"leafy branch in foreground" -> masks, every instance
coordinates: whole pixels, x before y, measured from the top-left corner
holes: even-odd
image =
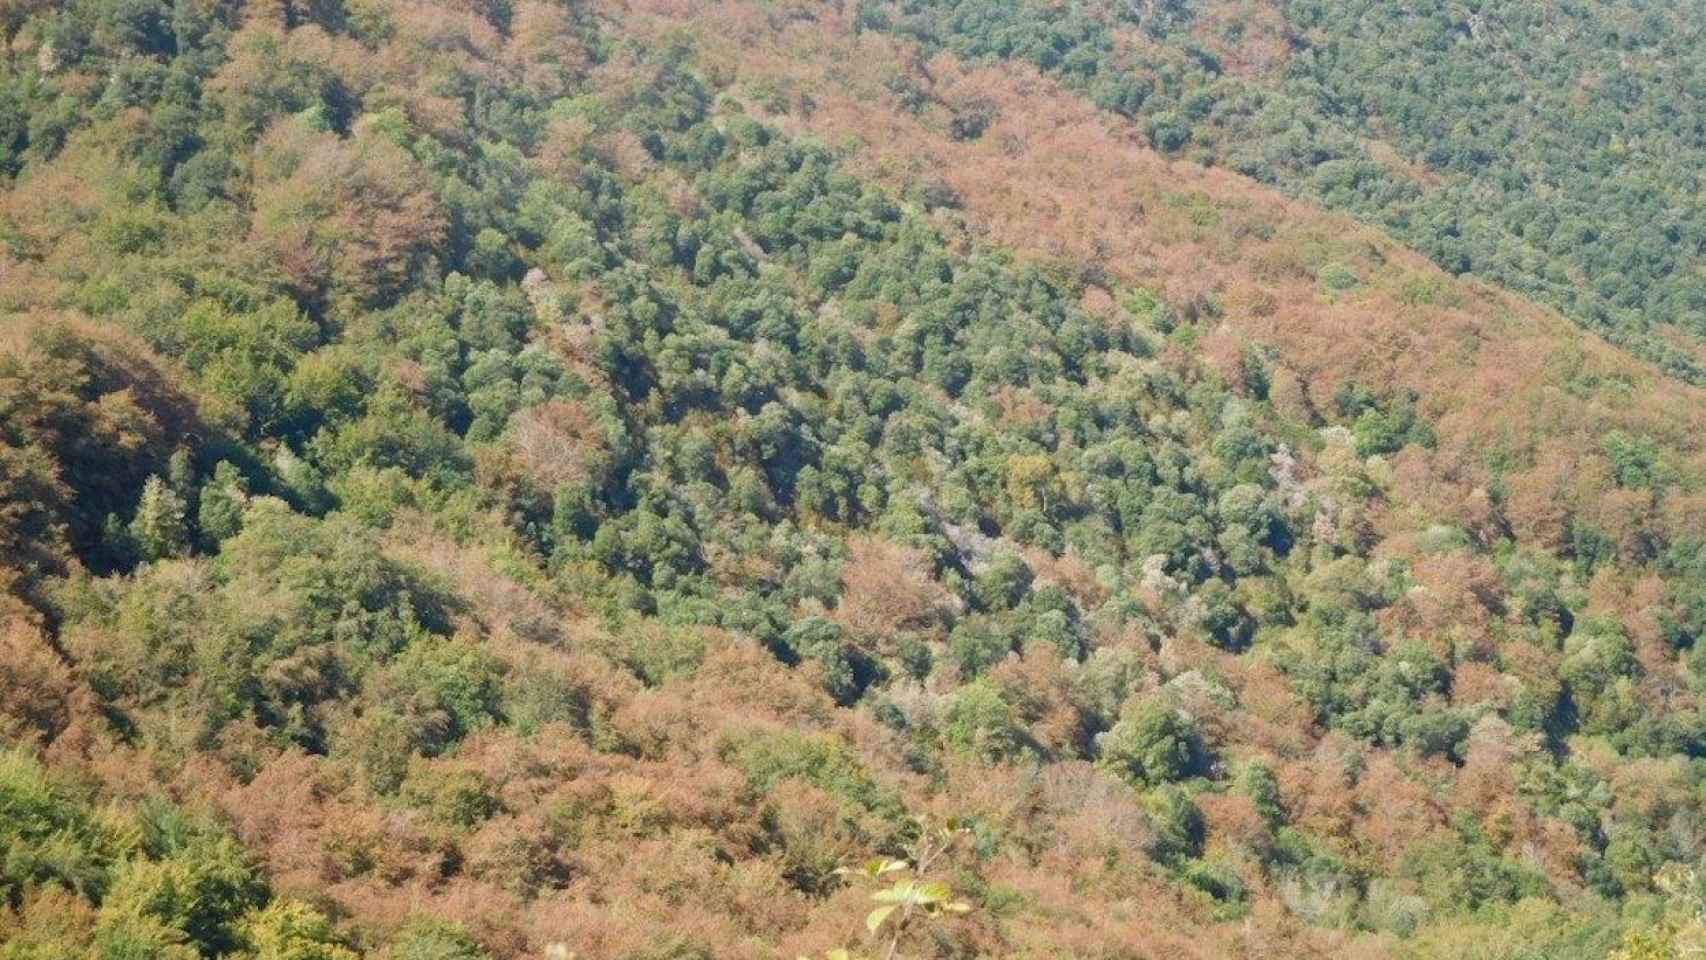
[[[918,839],[907,849],[905,858],[871,860],[855,868],[840,868],[838,875],[858,877],[872,883],[889,885],[873,892],[870,899],[878,905],[866,916],[868,934],[877,941],[887,938],[884,960],[896,957],[903,936],[919,919],[934,920],[953,915],[965,915],[973,909],[969,903],[956,898],[952,887],[945,881],[927,879],[930,872],[970,830],[953,818],[936,828],[921,819]],[[860,960],[848,951],[837,948],[825,954],[825,960]]]

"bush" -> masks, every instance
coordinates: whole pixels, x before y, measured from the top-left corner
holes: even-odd
[[[1425,756],[1443,756],[1453,759],[1461,759],[1460,747],[1468,736],[1471,725],[1470,718],[1458,710],[1435,708],[1401,719],[1399,726],[1400,738],[1404,744]]]
[[[1000,611],[1008,610],[1018,605],[1030,589],[1034,574],[1024,560],[1015,554],[1003,553],[990,562],[989,567],[976,578],[974,590],[977,601],[985,610]]]
[[[948,639],[949,656],[957,667],[962,680],[971,680],[981,675],[991,667],[1004,660],[1014,652],[1013,640],[1000,623],[987,617],[973,617],[962,621],[954,627]]]
[[[1250,798],[1257,812],[1269,827],[1277,827],[1285,821],[1285,810],[1281,800],[1278,782],[1270,766],[1265,761],[1255,760],[1246,766],[1241,776],[1239,785],[1242,792]]]
[[[1185,882],[1222,903],[1239,903],[1247,898],[1247,890],[1244,881],[1232,864],[1217,860],[1192,860],[1183,867],[1182,878]]]
[[[817,664],[821,668],[823,688],[840,704],[849,705],[856,702],[872,678],[872,666],[844,637],[844,631],[839,624],[821,617],[809,617],[792,624],[784,635],[783,643],[793,658]]]
[[[689,679],[695,675],[704,659],[706,639],[703,630],[689,626],[669,626],[651,623],[641,624],[629,622],[623,624],[618,642],[621,647],[619,653],[626,666],[642,681],[649,686],[657,686],[672,681]]]
[[[476,771],[456,771],[447,773],[425,762],[417,762],[403,788],[403,798],[415,806],[425,808],[439,821],[466,830],[474,828],[497,814],[501,808],[501,803],[490,782]]]
[[[60,885],[96,902],[105,894],[114,864],[128,851],[119,834],[91,814],[85,798],[54,782],[46,768],[22,749],[0,750],[0,848],[6,853],[0,860],[0,892],[5,900],[17,903],[26,891],[42,885]]]
[[[1421,893],[1436,909],[1444,911],[1472,911],[1488,904],[1508,904],[1527,896],[1546,896],[1549,890],[1545,877],[1500,856],[1482,836],[1471,830],[1458,834],[1437,836],[1416,845],[1404,858],[1402,876],[1417,881]]]

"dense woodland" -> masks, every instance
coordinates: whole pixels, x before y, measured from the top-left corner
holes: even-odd
[[[738,958],[1674,958],[1706,946],[1706,392],[1701,391],[1700,29],[1683,8],[1634,3],[1391,5],[1339,3],[818,3],[813,0],[0,0],[0,959],[720,960]]]
[[[1706,379],[1699,339],[1706,336],[1706,208],[1701,199],[1701,171],[1706,160],[1706,26],[1689,6],[1631,0],[1382,3],[1369,0],[1104,0],[1061,4],[1023,0],[866,0],[859,26],[893,31],[965,57],[1024,60],[1135,123],[1155,149],[1218,165],[1376,223],[1453,273],[1473,273],[1556,306],[1600,334],[1698,384]]]

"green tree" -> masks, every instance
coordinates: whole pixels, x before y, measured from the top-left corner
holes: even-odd
[[[135,516],[129,526],[131,537],[142,559],[150,561],[186,555],[190,546],[190,532],[186,521],[187,505],[183,497],[160,477],[150,476],[145,483]]]
[[[338,942],[330,922],[325,916],[300,902],[280,900],[248,915],[243,921],[241,931],[245,948],[238,956],[244,960],[358,960],[358,954]]]
[[[382,955],[385,960],[489,960],[489,955],[476,939],[459,925],[448,921],[424,917],[419,917],[406,924]]]
[[[213,547],[236,534],[241,528],[242,515],[248,501],[247,481],[229,461],[219,461],[211,476],[202,486],[198,500],[197,527],[205,543]]]
[[[1130,702],[1118,724],[1096,739],[1100,764],[1131,783],[1142,786],[1151,786],[1177,781],[1202,772],[1206,766],[1207,756],[1196,726],[1176,709],[1156,698]]]
[[[199,835],[172,856],[158,861],[130,859],[115,874],[112,888],[101,905],[100,922],[105,929],[135,929],[138,919],[151,920],[180,933],[208,956],[231,953],[242,945],[241,919],[247,911],[266,902],[268,888],[237,844],[226,836]]]

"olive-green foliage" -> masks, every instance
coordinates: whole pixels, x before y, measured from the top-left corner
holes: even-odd
[[[215,547],[238,532],[241,526],[242,516],[248,493],[248,482],[230,462],[220,461],[200,490],[197,502],[196,524],[205,544]]]
[[[1341,414],[1349,423],[1358,456],[1394,453],[1409,444],[1431,447],[1436,442],[1430,426],[1415,411],[1413,398],[1404,398],[1396,402],[1386,403],[1366,388],[1355,385],[1347,385],[1338,391],[1335,400]]]
[[[533,734],[546,724],[561,723],[581,731],[589,731],[592,721],[593,701],[586,685],[535,660],[530,660],[511,672],[506,678],[506,686],[502,698],[505,714],[516,731],[524,735]]]
[[[782,779],[798,778],[860,808],[888,816],[899,822],[900,810],[898,797],[875,780],[847,745],[830,736],[787,733],[751,736],[729,746],[729,761],[744,773],[750,789],[760,796]]]
[[[1366,612],[1322,602],[1312,609],[1306,626],[1314,632],[1314,649],[1306,653],[1286,651],[1280,662],[1321,719],[1357,736],[1394,746],[1410,742],[1425,753],[1452,753],[1468,731],[1468,718],[1439,707],[1423,708],[1429,697],[1445,692],[1451,673],[1427,645],[1411,641],[1377,655],[1373,621]],[[1384,597],[1364,594],[1360,603],[1385,604]]]
[[[135,516],[130,527],[131,539],[142,560],[155,560],[183,555],[190,547],[190,533],[186,519],[187,505],[182,496],[158,476],[153,476],[145,483]]]
[[[1285,820],[1285,810],[1280,794],[1280,788],[1272,770],[1267,763],[1259,760],[1247,764],[1240,777],[1240,786],[1243,792],[1251,798],[1258,813],[1269,826],[1276,826]]]
[[[1595,620],[1577,628],[1566,642],[1565,657],[1559,668],[1560,675],[1567,685],[1584,725],[1595,732],[1610,732],[1635,719],[1626,703],[1628,682],[1638,669],[1633,647],[1618,623],[1604,620]]]
[[[845,641],[842,628],[832,621],[819,617],[810,617],[791,625],[781,639],[788,653],[799,661],[810,661],[822,667],[824,689],[839,703],[848,704],[856,701],[869,679],[868,672],[855,649]]]
[[[413,644],[398,657],[390,680],[412,700],[411,706],[418,711],[440,713],[445,719],[443,732],[429,746],[434,748],[502,719],[502,670],[500,662],[477,644],[458,638],[429,637]]]
[[[279,900],[247,916],[241,931],[246,950],[244,955],[255,960],[357,960],[358,954],[340,943],[329,920],[323,915],[304,904],[294,901]]]
[[[236,717],[248,714],[288,738],[316,748],[325,744],[324,709],[378,676],[374,670],[417,642],[448,629],[446,600],[417,573],[385,557],[368,531],[344,517],[320,520],[299,516],[278,500],[258,497],[242,515],[242,531],[227,539],[212,569],[197,560],[157,564],[126,582],[80,585],[67,595],[66,647],[83,661],[96,690],[120,709],[167,704],[207,738]],[[446,640],[418,652],[396,672],[409,693],[419,693],[426,709],[446,709],[452,722],[445,736],[457,737],[496,711],[496,681],[475,653]]]
[[[1205,828],[1201,812],[1185,789],[1177,785],[1167,784],[1150,792],[1145,801],[1153,836],[1148,850],[1157,861],[1169,864],[1177,864],[1200,855],[1205,837]]]
[[[427,917],[420,917],[409,922],[392,941],[383,955],[387,960],[486,960],[489,955],[461,926],[451,922]]]
[[[132,851],[118,825],[105,821],[90,805],[87,798],[56,782],[39,761],[19,750],[0,751],[0,843],[6,852],[0,877],[6,899],[16,902],[27,888],[42,884],[59,884],[86,898],[97,901],[107,890],[113,865]]]
[[[1673,545],[1663,559],[1664,568],[1672,578],[1666,587],[1671,601],[1668,609],[1661,615],[1661,622],[1671,643],[1679,648],[1695,646],[1701,638],[1706,637],[1706,542],[1684,542]]]
[[[1005,659],[1014,652],[1014,641],[1005,624],[998,620],[987,617],[969,617],[955,625],[949,639],[949,657],[957,666],[963,677],[974,678]]]
[[[698,668],[705,655],[705,639],[701,632],[691,627],[670,628],[661,626],[633,624],[619,633],[623,661],[641,680],[650,685],[658,685],[674,680],[690,678]]]
[[[427,810],[437,819],[458,828],[470,829],[489,819],[500,810],[500,803],[490,784],[478,772],[462,771],[447,775],[421,767],[416,770],[417,775],[403,784],[402,797],[413,805]]]
[[[1178,781],[1205,771],[1208,756],[1195,725],[1175,708],[1161,700],[1146,698],[1129,703],[1118,723],[1098,738],[1097,746],[1100,763],[1121,777],[1139,785],[1154,785]]]
[[[989,568],[978,576],[975,589],[979,600],[985,608],[998,611],[1012,608],[1019,603],[1031,586],[1033,574],[1022,558],[1010,553],[1000,555],[990,564]]]
[[[112,884],[102,903],[102,924],[126,925],[142,917],[169,929],[182,931],[199,950],[208,955],[230,952],[241,943],[240,918],[248,910],[264,902],[268,891],[244,852],[230,838],[196,836],[181,849],[160,860],[131,859],[115,871]]]
[[[1419,882],[1424,895],[1438,908],[1451,907],[1474,909],[1486,904],[1512,903],[1526,896],[1545,896],[1548,885],[1542,876],[1499,855],[1484,838],[1471,828],[1455,834],[1437,837],[1418,845],[1404,858],[1403,873]]]
[[[1247,898],[1247,890],[1243,879],[1230,863],[1212,859],[1197,859],[1184,864],[1181,873],[1184,882],[1222,903],[1235,905]],[[1234,915],[1221,913],[1222,917]]]
[[[951,745],[992,762],[1014,761],[1039,755],[1039,748],[1032,740],[1013,707],[1008,704],[998,689],[983,679],[966,684],[958,689],[946,705],[941,718],[941,728],[944,739]]]
[[[93,791],[70,783],[24,751],[0,751],[0,898],[14,908],[27,892],[45,886],[61,887],[97,908],[92,936],[104,955],[188,957],[231,954],[250,945],[248,915],[268,902],[268,886],[248,854],[218,824],[159,798],[128,807],[100,806]],[[25,929],[18,940],[22,950],[42,932]]]

